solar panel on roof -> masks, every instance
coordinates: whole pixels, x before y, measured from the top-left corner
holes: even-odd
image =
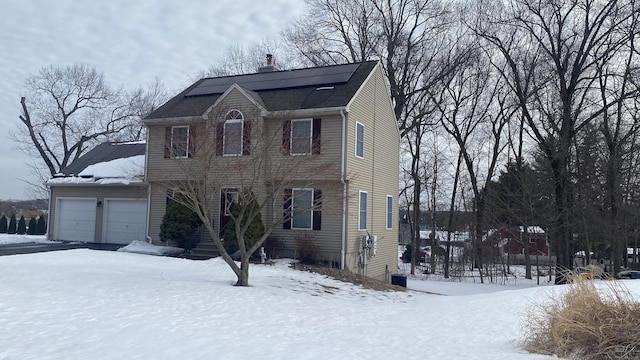
[[[348,64],[346,65],[334,66],[319,68],[313,68],[289,71],[280,71],[264,73],[260,73],[236,76],[206,79],[188,93],[185,96],[191,96],[215,94],[220,94],[227,90],[233,83],[237,83],[253,91],[276,89],[344,83],[348,81],[360,64]]]

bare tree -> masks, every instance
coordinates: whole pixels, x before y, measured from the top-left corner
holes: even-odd
[[[502,92],[502,81],[490,69],[482,52],[477,52],[476,60],[460,68],[442,88],[442,92],[438,95],[442,100],[437,102],[441,115],[441,125],[456,143],[459,150],[461,159],[467,172],[474,197],[475,224],[472,238],[475,251],[475,266],[482,270],[483,259],[481,247],[485,224],[484,216],[487,186],[493,177],[506,144],[503,138],[506,126],[511,118],[512,114],[499,106],[499,100],[505,96]]]
[[[207,77],[216,77],[243,74],[254,73],[260,67],[265,65],[265,57],[268,53],[272,55],[274,65],[281,70],[284,70],[296,67],[297,63],[295,56],[289,53],[282,42],[276,39],[266,38],[246,46],[234,45],[225,50],[206,70],[193,74],[192,79],[196,80]]]
[[[128,93],[123,90],[113,90],[106,83],[102,74],[87,65],[75,64],[69,66],[58,68],[52,66],[41,69],[39,73],[27,79],[26,84],[28,95],[21,98],[22,113],[19,117],[22,126],[13,133],[18,149],[38,160],[33,166],[35,174],[45,180],[57,173],[99,142],[111,140],[124,141],[140,140],[143,136],[139,120],[167,97],[163,87],[158,81],[151,85],[149,91],[141,89]],[[35,185],[43,186],[35,182],[29,182]]]
[[[282,114],[262,118],[260,113],[239,113],[234,104],[223,103],[205,117],[190,124],[189,155],[175,161],[176,169],[169,174],[148,174],[148,180],[157,189],[172,189],[171,198],[195,212],[203,223],[222,257],[237,277],[236,286],[249,286],[249,258],[260,248],[274,231],[285,223],[298,220],[301,214],[310,214],[322,208],[328,211],[332,208],[338,208],[343,198],[339,180],[332,185],[326,181],[339,172],[339,160],[319,154],[319,139],[313,139],[312,149],[300,149],[307,155],[289,155],[289,146],[299,146],[299,144],[283,143],[283,133],[291,132],[290,121],[292,115]],[[219,219],[220,211],[224,211],[228,200],[233,202],[234,210],[224,213],[232,218],[241,263],[236,263],[224,246]],[[225,131],[225,119],[241,116],[243,123],[241,133],[235,134],[243,139],[235,145],[238,149],[227,148],[221,133]],[[258,217],[263,219],[264,231],[252,244],[246,241],[247,230]],[[226,198],[229,189],[233,189],[235,198],[231,200]],[[237,156],[223,156],[229,151],[237,151]],[[321,218],[315,216],[306,218],[316,221]]]
[[[632,90],[612,95],[606,105],[598,101],[598,69],[615,68],[618,61],[617,55],[637,33],[629,30],[636,17],[635,1],[609,1],[579,0],[568,2],[543,2],[524,0],[510,0],[507,4],[486,2],[480,4],[479,13],[483,14],[483,20],[475,27],[478,33],[499,52],[502,59],[508,70],[502,73],[518,102],[529,132],[549,161],[554,176],[555,223],[552,237],[558,270],[572,268],[572,186],[571,157],[573,138],[589,123],[602,116],[607,109],[632,96],[637,95],[637,90]],[[565,279],[558,275],[555,280],[561,284]]]

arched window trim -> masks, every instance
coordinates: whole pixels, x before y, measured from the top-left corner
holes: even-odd
[[[226,156],[241,156],[243,153],[243,149],[244,119],[244,115],[240,110],[236,109],[231,109],[225,114],[223,145],[223,154]],[[236,139],[232,139],[234,143],[239,142],[239,151],[229,152],[227,147],[231,145],[226,142],[229,140],[229,135],[227,132],[227,124],[237,124],[240,123],[240,128]]]

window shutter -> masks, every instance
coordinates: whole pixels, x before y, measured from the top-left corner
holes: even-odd
[[[292,221],[291,216],[292,218],[292,208],[291,210],[292,204],[292,189],[288,188],[290,189],[284,189],[284,199],[283,203],[284,217],[285,221],[283,223],[283,229],[291,229]]]
[[[219,156],[223,155],[223,149],[224,129],[224,123],[218,123],[216,127],[216,155]]]
[[[242,155],[250,155],[251,149],[251,129],[252,125],[251,121],[244,121],[243,126],[243,140]]]
[[[317,155],[321,154],[321,119],[317,118],[313,118],[312,129],[312,154]]]
[[[169,127],[165,127],[165,131],[164,152],[164,158],[170,158],[171,156],[171,141],[172,129],[169,125]]]
[[[314,197],[313,202],[314,206],[313,215],[313,230],[321,230],[321,219],[322,191],[319,189],[314,189]]]
[[[190,125],[189,128],[189,137],[188,142],[189,140],[188,149],[188,157],[191,158],[195,156],[195,145],[196,139],[197,129],[196,125]]]
[[[291,143],[291,120],[285,120],[283,124],[283,130],[282,147],[282,151],[284,155],[290,155]]]

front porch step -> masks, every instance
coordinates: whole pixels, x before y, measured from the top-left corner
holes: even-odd
[[[220,255],[218,250],[216,246],[213,242],[201,242],[189,253],[182,254],[182,257],[189,259],[196,260],[207,260],[216,257]]]

